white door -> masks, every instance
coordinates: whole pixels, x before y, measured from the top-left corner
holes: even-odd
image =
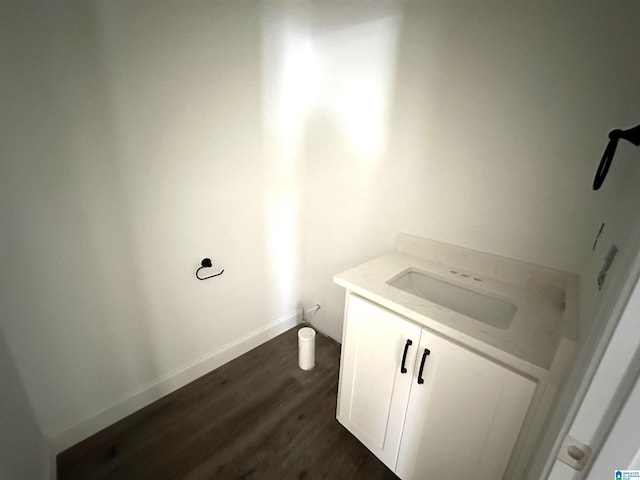
[[[419,326],[353,295],[349,295],[347,305],[345,335],[343,346],[337,419],[388,466],[393,469],[396,461],[404,417],[421,330]],[[403,357],[406,373],[401,372]]]
[[[502,477],[536,387],[535,382],[428,331],[423,329],[411,388],[403,435],[396,472],[402,479],[455,480],[467,479],[484,480],[498,480]]]

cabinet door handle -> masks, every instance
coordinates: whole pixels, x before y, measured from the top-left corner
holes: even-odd
[[[404,349],[403,355],[402,357],[401,368],[400,370],[401,374],[406,374],[407,370],[405,366],[406,358],[409,346],[413,345],[412,344],[412,340],[408,339],[407,340]]]
[[[424,380],[422,377],[423,372],[426,359],[430,354],[430,350],[426,348],[425,347],[423,354],[418,375],[418,381],[417,379],[418,384],[424,384]]]

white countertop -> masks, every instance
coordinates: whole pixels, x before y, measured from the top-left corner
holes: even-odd
[[[563,375],[566,361],[557,361],[559,345],[572,344],[577,340],[575,302],[577,279],[571,274],[407,235],[399,234],[398,250],[381,256],[335,276],[335,283],[388,309],[522,372],[539,378],[550,372]],[[412,267],[444,281],[512,303],[517,309],[509,327],[505,329],[494,327],[389,285],[387,281]],[[481,282],[472,278],[480,276]],[[465,278],[460,273],[469,274]],[[564,364],[556,368],[556,363]],[[455,276],[451,270],[458,272]]]

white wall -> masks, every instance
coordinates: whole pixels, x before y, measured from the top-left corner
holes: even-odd
[[[595,249],[590,249],[580,272],[582,280],[581,296],[582,328],[585,337],[594,326],[598,327],[596,321],[600,318],[599,311],[607,294],[610,289],[617,290],[627,274],[630,260],[626,257],[635,253],[627,251],[633,247],[630,236],[634,227],[640,220],[638,209],[640,200],[640,149],[626,141],[620,141],[610,171],[601,189],[591,195],[598,201],[592,215],[605,224]],[[612,244],[618,248],[618,252],[608,273],[602,289],[598,289],[597,278]],[[640,95],[630,99],[627,109],[636,112],[640,111]],[[640,115],[635,122],[640,123]]]
[[[0,384],[2,388],[2,408],[0,412],[0,478],[15,480],[34,480],[45,477],[42,468],[45,464],[45,443],[16,370],[12,359],[9,354],[5,340],[0,331]]]
[[[637,1],[622,9],[623,3],[583,2],[578,6],[555,2],[433,2],[381,3],[372,19],[371,5],[314,4],[313,45],[327,72],[320,104],[310,115],[306,128],[307,159],[304,192],[303,274],[305,303],[319,302],[324,306],[315,322],[336,338],[340,338],[342,291],[331,284],[331,275],[390,249],[397,231],[404,231],[438,240],[577,273],[581,271],[600,223],[610,214],[610,194],[591,192],[591,182],[611,128],[627,128],[639,123],[640,73],[636,60],[640,34],[635,21],[640,12]],[[356,99],[345,99],[337,86],[345,86],[356,82]],[[622,173],[630,160],[619,157],[611,173]],[[377,147],[364,152],[359,146],[363,136]],[[366,96],[371,91],[387,96],[383,102]]]
[[[314,324],[337,339],[341,334],[343,292],[330,281],[334,274],[392,248],[398,230],[562,269],[579,272],[606,209],[589,189],[609,129],[636,123],[638,72],[631,68],[638,33],[632,13],[595,2],[575,9],[549,2],[408,2],[145,2],[69,0],[16,7],[4,2],[1,18],[15,19],[0,30],[3,60],[0,185],[3,333],[41,428],[51,436],[292,312],[301,305],[322,304]],[[192,273],[205,255],[226,271],[223,276],[206,282],[196,281]]]
[[[43,432],[52,437],[160,380],[209,356],[233,342],[295,312],[297,294],[295,244],[276,202],[284,187],[271,164],[279,160],[264,151],[264,132],[270,122],[263,117],[262,12],[254,2],[35,2],[19,7],[4,3],[1,17],[13,20],[2,30],[2,165],[0,191],[2,278],[2,329]],[[205,255],[226,272],[220,277],[202,283],[194,278],[195,269]]]
[[[580,410],[570,432],[577,439],[596,448],[603,436],[601,418],[619,394],[617,388],[625,374],[628,357],[632,355],[638,327],[634,316],[637,298],[630,300],[620,324],[612,337],[619,315],[617,303],[625,301],[625,282],[631,272],[640,247],[640,217],[637,213],[640,202],[640,166],[638,149],[627,142],[620,142],[612,166],[603,186],[592,195],[599,200],[592,214],[606,224],[594,250],[590,250],[581,270],[581,340],[572,372],[565,382],[549,427],[529,478],[537,479],[556,437],[566,418],[575,415],[578,406]],[[612,243],[619,249],[601,290],[597,287],[597,277]],[[550,478],[582,478],[584,473],[575,471],[557,460]],[[597,366],[598,371],[589,388],[594,390],[583,400],[579,393],[584,394],[583,378],[585,374],[593,375]],[[602,341],[609,341],[610,337],[612,343],[607,349],[613,351],[614,358],[600,364],[603,349],[598,344]],[[640,101],[630,101],[628,110],[640,111]],[[635,320],[620,330],[626,316]]]

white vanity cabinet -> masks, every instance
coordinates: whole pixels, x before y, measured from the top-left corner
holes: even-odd
[[[467,477],[482,480],[498,480],[502,477],[516,442],[536,387],[535,382],[507,368],[353,294],[348,294],[347,298],[341,363],[337,419],[403,480],[459,480]]]
[[[347,326],[344,332],[342,349],[337,419],[391,469],[395,468],[410,388],[421,331],[421,327],[350,294],[347,306]],[[406,374],[400,373],[404,349],[409,341],[413,344],[408,346],[405,361]]]

